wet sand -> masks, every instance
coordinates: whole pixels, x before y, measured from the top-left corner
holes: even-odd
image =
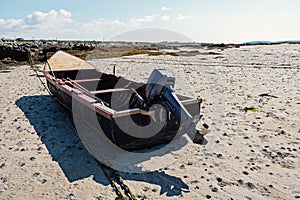
[[[186,153],[180,156],[174,155],[175,162],[155,172],[139,174],[121,173],[123,178],[138,199],[300,199],[300,162],[299,158],[300,142],[300,45],[249,46],[219,50],[198,50],[205,52],[216,52],[191,56],[151,56],[141,55],[89,61],[106,72],[112,72],[112,66],[115,65],[117,74],[136,80],[145,81],[153,68],[168,68],[176,77],[176,90],[204,100],[202,107],[203,123],[210,125],[209,144],[205,147],[189,143]],[[25,65],[12,67],[7,73],[0,73],[1,90],[0,103],[0,193],[1,199],[115,199],[116,195],[107,179],[93,158],[85,149],[77,135],[75,130],[55,101],[47,93],[30,67]]]

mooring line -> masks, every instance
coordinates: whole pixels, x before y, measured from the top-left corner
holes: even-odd
[[[37,77],[43,86],[45,90],[49,93],[50,96],[52,96],[52,94],[48,88],[45,84],[40,77],[40,75],[38,73],[38,67],[34,65],[34,63],[30,52],[28,49],[28,62],[31,68],[35,73]]]

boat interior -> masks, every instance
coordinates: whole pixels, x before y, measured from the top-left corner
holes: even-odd
[[[122,77],[104,73],[100,72],[95,69],[82,69],[78,70],[54,71],[53,73],[49,70],[49,75],[56,79],[57,82],[63,83],[73,88],[75,88],[105,103],[105,105],[117,111],[128,109],[128,103],[132,101],[134,91],[136,91],[143,99],[147,99],[145,92],[146,85],[144,83],[140,83],[128,80]],[[177,94],[178,98],[184,103],[184,101],[190,100],[193,98],[183,95]],[[113,101],[111,100],[113,96]]]

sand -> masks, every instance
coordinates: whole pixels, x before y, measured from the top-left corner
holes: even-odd
[[[210,125],[209,144],[205,147],[190,143],[185,153],[179,156],[174,155],[174,162],[154,172],[138,174],[121,172],[122,177],[138,199],[300,199],[300,88],[300,45],[249,46],[219,50],[200,50],[204,52],[216,52],[217,54],[190,56],[150,56],[142,55],[89,61],[94,65],[98,65],[104,72],[112,72],[112,66],[115,65],[117,74],[136,80],[145,81],[153,68],[168,68],[176,77],[176,91],[203,98],[202,113],[202,122]],[[91,155],[86,151],[75,130],[55,101],[47,93],[29,66],[13,66],[8,73],[0,73],[0,135],[0,199],[115,199],[116,195],[108,180]]]

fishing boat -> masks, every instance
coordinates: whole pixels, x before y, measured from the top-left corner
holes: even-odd
[[[101,72],[101,69],[96,68],[87,62],[62,51],[57,51],[54,55],[47,60],[44,66],[44,73],[49,90],[56,99],[61,104],[71,113],[94,128],[94,129],[101,128],[107,138],[113,143],[122,149],[131,150],[147,148],[169,142],[177,137],[187,133],[194,142],[200,144],[205,144],[206,142],[202,132],[197,129],[196,124],[199,119],[200,113],[200,107],[202,100],[199,98],[193,98],[185,95],[177,94],[174,90],[175,78],[171,76],[168,71],[161,69],[155,69],[151,74],[146,83],[129,80],[123,77],[112,74]],[[83,141],[84,145],[88,145],[89,141]],[[96,120],[98,124],[90,123],[88,123]]]

